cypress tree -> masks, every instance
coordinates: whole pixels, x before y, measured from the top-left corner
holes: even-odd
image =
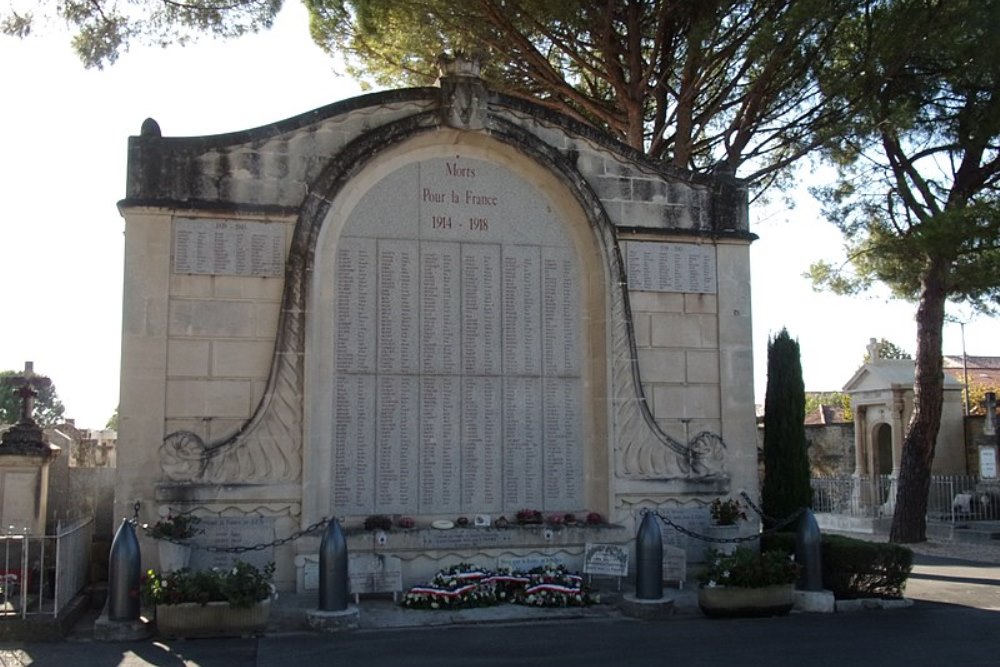
[[[765,514],[778,521],[811,504],[812,494],[804,424],[805,408],[805,394],[801,366],[799,345],[784,328],[768,344],[768,368],[764,423],[764,479],[762,489],[762,507]]]

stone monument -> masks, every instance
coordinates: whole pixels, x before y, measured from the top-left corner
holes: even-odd
[[[730,175],[695,175],[655,162],[578,122],[486,87],[473,61],[445,59],[439,87],[384,92],[336,103],[265,127],[211,137],[168,138],[151,119],[130,139],[127,192],[119,207],[126,221],[124,324],[117,499],[122,514],[138,499],[150,518],[181,510],[224,519],[229,543],[265,543],[278,564],[279,587],[313,581],[319,533],[297,534],[336,515],[345,526],[351,554],[398,559],[404,586],[456,560],[555,559],[580,569],[587,542],[630,544],[642,508],[701,508],[720,493],[756,488],[746,188]],[[507,529],[525,509],[548,523]],[[376,520],[388,522],[390,530],[365,531]]]
[[[45,535],[46,527],[49,464],[60,454],[60,448],[47,442],[41,428],[34,419],[34,401],[39,389],[51,383],[50,379],[33,373],[33,361],[25,363],[23,374],[9,378],[18,388],[21,408],[18,422],[0,436],[0,530],[14,534]]]

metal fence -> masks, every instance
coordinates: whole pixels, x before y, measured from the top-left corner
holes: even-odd
[[[0,619],[7,617],[25,618],[30,615],[58,615],[86,585],[90,566],[90,555],[94,519],[83,519],[65,526],[59,523],[54,535],[39,536],[16,532],[13,528],[0,537]]]
[[[895,505],[896,481],[889,475],[869,476],[818,477],[810,479],[813,492],[813,510],[818,513],[828,513],[859,518],[875,518],[891,516]],[[977,491],[978,477],[971,475],[934,475],[931,479],[928,498],[927,519],[933,521],[954,522],[974,520],[1000,520],[1000,496]]]

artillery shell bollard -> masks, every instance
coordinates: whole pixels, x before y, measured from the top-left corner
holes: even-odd
[[[328,632],[356,629],[359,625],[360,616],[358,607],[349,605],[349,558],[346,538],[338,520],[334,518],[329,521],[320,546],[319,561],[319,609],[307,612],[308,625],[313,629]]]
[[[638,529],[635,546],[636,562],[636,581],[635,594],[625,593],[619,605],[623,614],[633,617],[647,619],[673,614],[674,600],[663,595],[663,552],[662,537],[657,518],[653,512],[646,512]]]
[[[141,572],[141,551],[132,523],[124,518],[113,540],[109,555],[109,584],[108,599],[104,609],[94,626],[94,639],[101,641],[126,641],[147,638],[150,633],[149,624],[140,616],[141,608],[140,590]]]
[[[801,574],[796,584],[795,597],[795,610],[807,612],[828,613],[835,611],[835,599],[832,591],[822,590],[821,532],[812,510],[806,509],[799,519],[796,532],[795,561],[801,568]]]

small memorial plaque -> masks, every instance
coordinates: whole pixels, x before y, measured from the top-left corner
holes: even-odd
[[[351,554],[349,558],[348,569],[350,593],[355,596],[355,602],[359,594],[380,593],[391,592],[394,596],[402,590],[402,573],[401,562],[398,557],[379,554]]]
[[[246,276],[282,276],[284,271],[285,243],[285,230],[284,225],[232,220],[200,219],[176,219],[173,230],[173,272],[180,274],[235,275]]]
[[[680,506],[661,506],[660,513],[675,524],[697,535],[706,535],[710,522],[710,515],[708,507],[704,505]],[[701,540],[688,536],[665,522],[661,521],[661,529],[664,545],[684,549],[688,559],[694,562],[702,562],[707,543]]]
[[[629,552],[627,548],[621,545],[586,543],[585,550],[583,572],[590,575],[618,577],[625,577],[628,573]]]
[[[997,448],[992,446],[980,447],[979,455],[980,473],[980,477],[986,479],[997,479]]]
[[[680,548],[665,545],[663,546],[662,567],[662,577],[663,581],[676,582],[681,586],[686,580],[686,564],[687,560],[685,550]]]
[[[263,549],[249,549],[254,546],[268,544],[274,541],[274,518],[264,517],[243,516],[239,517],[202,517],[199,526],[204,532],[196,536],[192,541],[196,548],[192,549],[191,562],[191,569],[210,569],[214,567],[226,568],[231,566],[236,558],[261,569],[274,560],[273,547],[269,546]],[[232,551],[241,548],[248,548],[247,551]]]
[[[536,568],[548,566],[557,566],[565,564],[561,557],[542,554],[531,554],[524,556],[500,556],[497,560],[497,566],[499,570],[506,570],[524,572],[528,572]]]
[[[708,245],[671,243],[644,242],[631,241],[625,244],[627,274],[629,289],[637,291],[700,293],[717,294],[716,260],[714,247]]]

